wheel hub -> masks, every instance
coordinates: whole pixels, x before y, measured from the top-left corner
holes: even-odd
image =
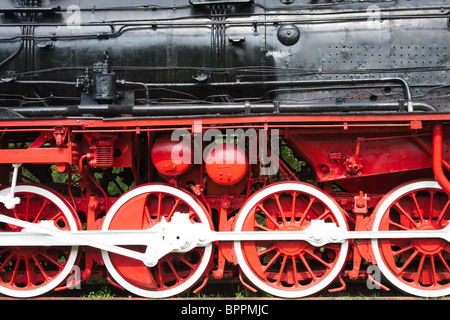
[[[418,239],[414,240],[415,245],[419,252],[426,255],[434,255],[438,254],[443,251],[446,245],[446,241],[441,239]],[[430,223],[424,223],[417,229],[420,230],[439,230],[440,226]]]
[[[277,247],[280,252],[285,255],[290,256],[294,256],[300,254],[308,245],[308,243],[304,241],[278,241],[277,243]],[[288,226],[280,228],[280,231],[300,231],[303,229],[297,227],[291,226]]]

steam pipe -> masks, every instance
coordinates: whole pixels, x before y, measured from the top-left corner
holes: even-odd
[[[445,175],[443,169],[442,160],[443,160],[442,156],[443,150],[443,131],[441,123],[436,123],[433,127],[433,171],[436,179],[439,184],[444,190],[448,194],[450,195],[450,182]]]
[[[277,103],[255,104],[212,104],[208,105],[200,104],[174,105],[150,105],[142,106],[120,105],[91,105],[44,107],[20,107],[8,108],[11,111],[27,117],[64,116],[73,116],[85,114],[95,114],[99,116],[111,116],[123,114],[131,114],[135,116],[178,116],[217,114],[239,114],[286,113],[335,112],[375,112],[383,111],[398,112],[402,110],[406,105],[399,103],[382,102],[384,103],[354,103],[332,104],[293,104]],[[418,102],[413,104],[414,111],[437,112],[437,108],[425,103]]]

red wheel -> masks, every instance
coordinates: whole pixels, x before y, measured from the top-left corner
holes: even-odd
[[[418,296],[431,297],[441,296],[450,294],[450,244],[441,238],[434,239],[409,239],[373,240],[372,244],[378,265],[389,281],[405,292]],[[439,230],[448,225],[450,217],[450,198],[435,181],[418,181],[398,187],[385,196],[380,202],[375,211],[376,215],[373,230]]]
[[[313,294],[323,289],[333,281],[341,270],[345,262],[348,249],[348,243],[338,244],[328,244],[321,247],[316,247],[304,241],[259,241],[257,242],[235,242],[235,248],[240,266],[249,280],[261,289],[273,295],[288,298],[297,298]],[[347,224],[338,206],[333,199],[315,187],[302,183],[283,182],[275,184],[260,190],[251,197],[240,211],[235,230],[240,231],[300,231],[306,229],[310,224],[312,220],[322,220],[335,223],[339,226]]]
[[[116,281],[127,290],[140,296],[152,298],[163,298],[179,294],[190,288],[203,276],[212,256],[212,244],[208,246],[194,249],[185,253],[171,253],[159,260],[156,266],[148,267],[140,261],[103,251],[102,255],[108,270]],[[151,184],[136,188],[123,195],[113,206],[108,213],[103,226],[103,230],[137,230],[150,229],[161,221],[164,216],[169,222],[174,212],[188,213],[192,222],[210,222],[204,206],[188,193],[179,189],[167,185]],[[145,252],[145,247],[135,247],[128,248],[141,252]]]
[[[0,292],[6,295],[23,298],[41,295],[53,289],[63,281],[73,269],[78,252],[78,247],[74,246],[50,247],[36,247],[17,246],[13,247],[0,247]],[[3,206],[0,210],[4,215],[29,222],[37,223],[41,221],[53,221],[54,226],[61,230],[79,230],[79,222],[73,209],[62,197],[49,189],[30,185],[20,185],[15,188],[15,196],[21,199],[20,203],[12,210],[7,210]],[[0,232],[20,232],[23,228],[7,224],[0,224]],[[4,189],[1,194],[9,193],[11,189]]]

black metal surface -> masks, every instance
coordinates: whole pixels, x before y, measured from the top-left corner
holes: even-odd
[[[248,102],[253,105],[276,104],[296,105],[290,111],[328,112],[353,110],[376,112],[388,106],[398,107],[405,101],[422,107],[426,105],[439,112],[448,112],[450,91],[448,78],[450,29],[448,25],[450,6],[440,0],[320,1],[298,0],[293,1],[267,0],[201,0],[154,0],[145,5],[138,1],[79,1],[76,5],[66,0],[28,1],[2,1],[0,5],[0,106],[4,107],[0,117],[16,115],[28,117],[52,114],[49,110],[60,110],[63,115],[78,115],[82,107],[109,116],[109,109],[100,105],[132,106],[140,114],[178,114],[184,110],[189,114],[243,112],[241,106]],[[385,79],[397,79],[391,83]]]

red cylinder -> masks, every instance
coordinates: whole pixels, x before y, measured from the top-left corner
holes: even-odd
[[[156,169],[162,174],[168,176],[178,176],[187,173],[192,167],[192,155],[191,144],[187,140],[176,141],[172,141],[169,134],[158,139],[154,144],[151,150],[151,158]]]
[[[248,161],[243,150],[232,144],[222,144],[213,147],[205,156],[205,169],[208,176],[215,182],[222,185],[232,185],[238,183],[246,176],[248,168]]]

